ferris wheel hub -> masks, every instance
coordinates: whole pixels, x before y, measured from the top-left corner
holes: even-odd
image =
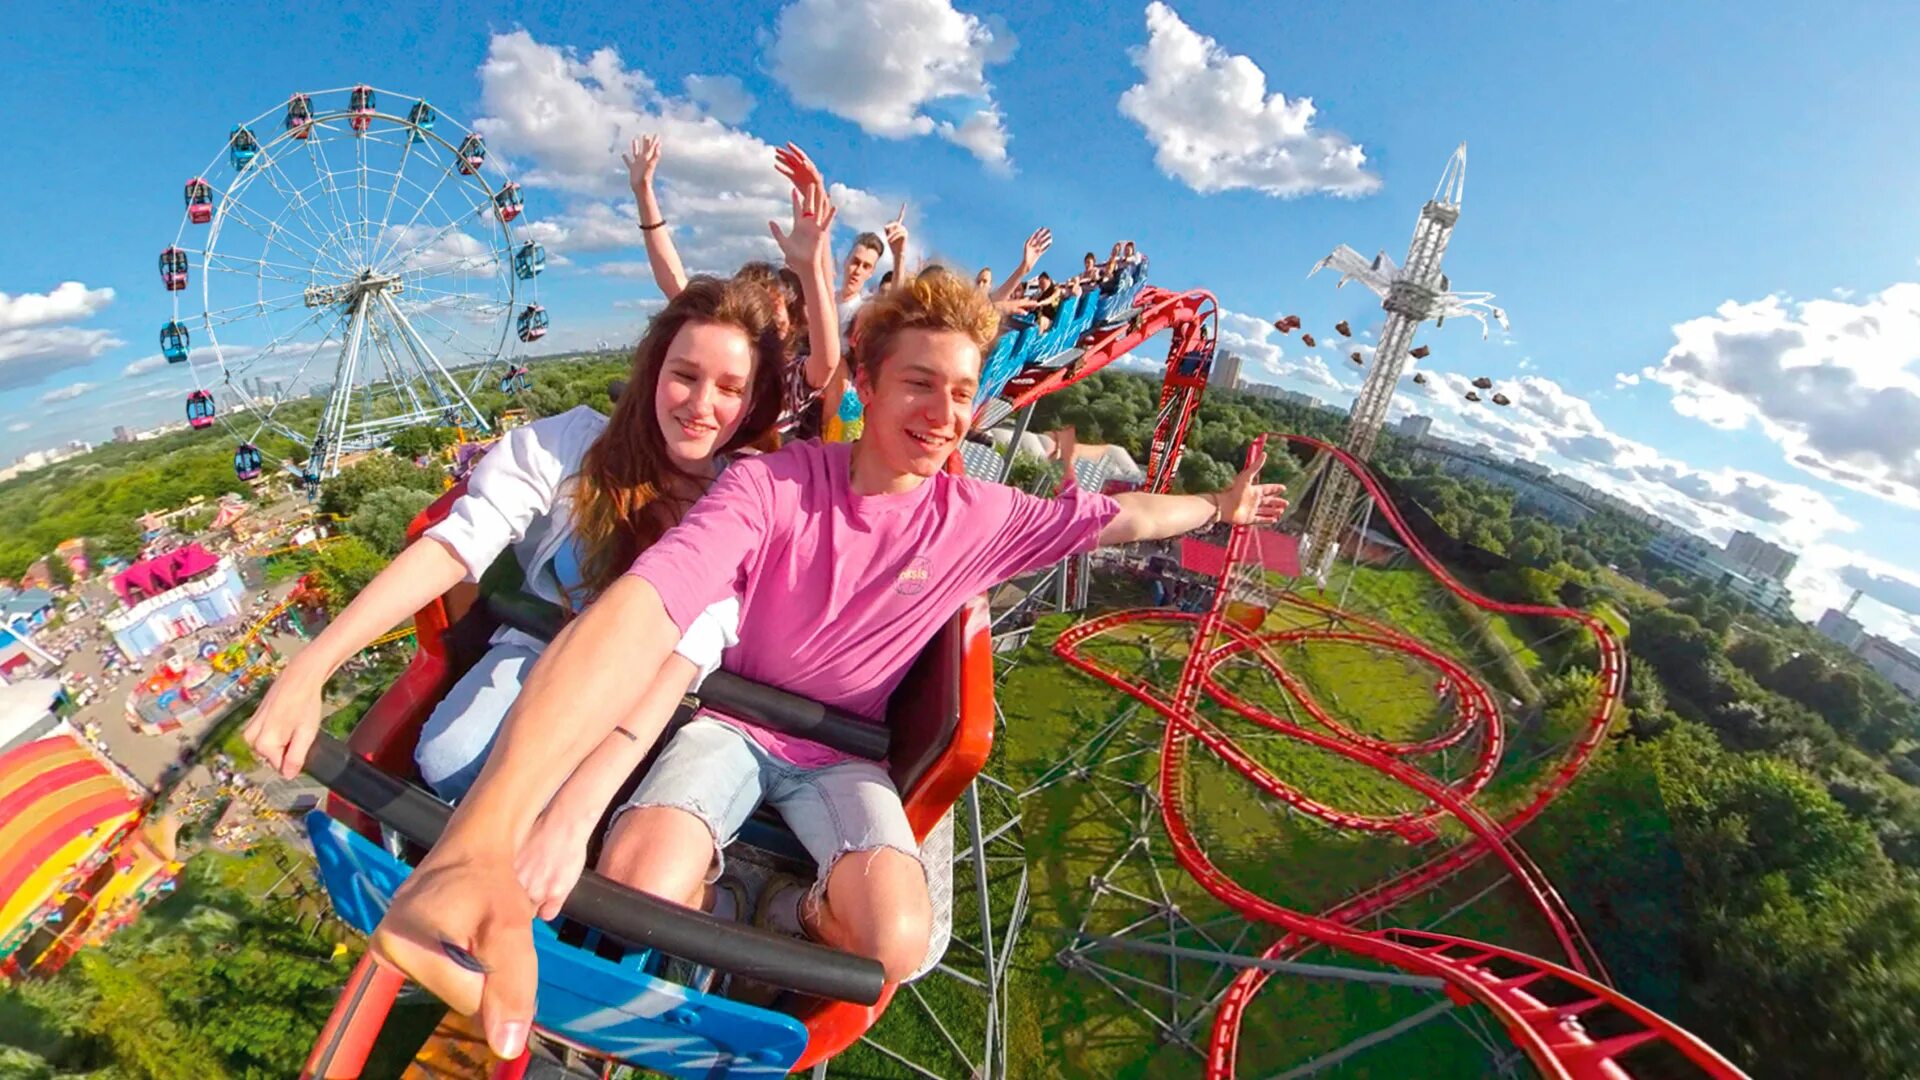
[[[394,296],[404,293],[404,279],[399,275],[380,275],[369,269],[362,271],[356,278],[334,284],[310,285],[304,291],[304,305],[308,308],[317,308],[337,305],[350,307],[362,297],[372,293],[377,300],[377,294],[384,291]]]

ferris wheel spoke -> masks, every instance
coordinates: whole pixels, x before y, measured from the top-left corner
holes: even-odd
[[[449,165],[444,167],[425,197],[415,207],[414,212],[407,222],[390,240],[386,249],[377,253],[379,257],[374,263],[375,267],[383,266],[394,254],[398,249],[401,237],[405,236],[419,220],[430,204],[438,207],[434,197],[447,180],[455,175],[453,166]]]
[[[314,160],[316,171],[323,174],[335,225],[332,236],[337,242],[340,231],[347,230],[350,236],[351,220],[340,197],[336,175],[328,162],[323,140],[308,140],[309,156]],[[347,250],[349,266],[354,265],[351,248],[343,245],[343,250]]]
[[[442,385],[456,395],[476,428],[484,432],[490,429],[483,417],[424,340],[420,336],[404,313],[389,295],[383,292],[379,295],[388,311],[398,324],[411,348],[429,364],[442,381],[436,382],[429,377],[428,384],[434,388],[438,397]]]
[[[277,281],[304,288],[312,279],[304,280],[269,271],[265,268],[273,264],[260,260],[212,252],[203,253],[203,268],[209,273],[231,274],[249,281]],[[213,260],[222,260],[217,265]]]
[[[441,319],[427,306],[415,306],[411,313],[426,319],[442,328],[447,336],[440,338],[450,346],[475,356],[489,356],[498,350],[477,343],[453,326]]]
[[[281,166],[276,155],[266,157],[267,169],[262,173],[269,183],[298,215],[309,231],[316,250],[325,250],[332,233],[317,220],[314,201],[307,196],[307,188],[296,184]],[[338,273],[350,277],[353,271],[349,252],[328,250],[328,255]],[[319,186],[323,181],[317,174],[314,181],[309,187]],[[281,188],[281,181],[285,181],[286,187]]]
[[[322,250],[317,237],[310,235],[304,236],[284,226],[280,217],[268,219],[246,205],[236,189],[223,193],[219,215],[215,220],[215,227],[209,238],[210,244],[219,236],[221,222],[231,220],[259,236],[270,248],[277,242],[294,259],[308,258],[293,247],[287,240],[297,240],[306,245],[314,260],[324,260],[333,264],[335,270],[345,274],[345,268],[332,253]],[[293,204],[289,202],[282,208],[281,215],[285,215]]]
[[[243,264],[247,266],[268,266],[308,276],[304,279],[280,276],[275,279],[301,284],[311,280],[312,270],[310,266],[300,266],[259,257],[234,255],[210,250],[202,253],[206,260],[218,259],[230,264]],[[186,249],[191,253],[194,249]]]
[[[291,344],[304,332],[319,323],[332,309],[323,307],[314,309],[312,314],[251,352],[243,358],[229,362],[222,351],[218,356],[218,361],[226,372],[229,382],[233,374],[244,375],[255,366],[274,360],[282,347]]]
[[[315,359],[327,350],[328,345],[342,330],[346,320],[344,315],[340,315],[326,333],[302,361],[288,382],[288,387],[297,388],[302,386],[306,373]],[[275,420],[275,412],[292,397],[284,393],[278,397],[265,415],[260,417],[262,422],[277,424],[279,429],[297,443],[307,443],[310,437],[299,433]],[[321,309],[322,313],[331,309]]]
[[[414,140],[409,136],[402,148],[400,162],[392,174],[393,181],[378,230],[373,234],[368,253],[368,265],[376,265],[373,254],[386,235],[397,198],[401,181],[408,163],[411,159]]]
[[[209,328],[222,325],[229,325],[243,319],[279,312],[305,305],[306,294],[304,290],[299,293],[276,297],[269,300],[258,300],[232,307],[206,312],[203,317],[204,323]]]

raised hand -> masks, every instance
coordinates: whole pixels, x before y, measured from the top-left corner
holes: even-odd
[[[643,189],[650,188],[659,162],[661,150],[661,138],[655,133],[631,140],[629,151],[621,156],[629,171],[630,188],[638,195]]]
[[[792,186],[803,193],[811,189],[826,190],[826,183],[820,170],[805,152],[790,141],[784,147],[776,149],[776,171],[789,180]]]
[[[904,201],[897,216],[884,227],[883,235],[895,261],[900,262],[910,235],[904,221],[908,206]]]
[[[830,258],[830,233],[837,211],[823,187],[815,186],[803,193],[796,187],[791,193],[793,219],[790,230],[783,232],[776,222],[769,221],[769,229],[781,249],[788,267],[797,274],[806,275]]]
[[[1025,242],[1023,250],[1024,259],[1029,268],[1037,264],[1040,257],[1051,247],[1053,240],[1050,229],[1043,227],[1034,231]]]
[[[1258,484],[1257,479],[1268,458],[1263,450],[1256,454],[1236,476],[1232,485],[1215,495],[1221,521],[1232,525],[1269,524],[1277,520],[1289,505],[1284,496],[1285,484]]]

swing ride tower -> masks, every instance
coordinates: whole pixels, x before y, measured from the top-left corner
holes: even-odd
[[[1460,216],[1466,169],[1466,146],[1462,142],[1450,158],[1431,198],[1422,206],[1404,266],[1396,266],[1383,250],[1370,261],[1343,244],[1316,265],[1310,275],[1328,267],[1340,271],[1339,287],[1356,280],[1380,296],[1387,316],[1369,372],[1353,405],[1342,449],[1359,462],[1369,461],[1420,324],[1430,319],[1440,326],[1448,316],[1470,316],[1481,322],[1484,335],[1488,315],[1507,327],[1505,312],[1491,303],[1492,293],[1455,293],[1440,266],[1453,229]],[[1328,455],[1322,455],[1315,469],[1321,480],[1303,540],[1301,565],[1313,576],[1324,582],[1346,526],[1359,502],[1359,483],[1349,471],[1332,466]]]

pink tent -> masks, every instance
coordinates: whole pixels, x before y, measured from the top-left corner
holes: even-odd
[[[130,607],[188,582],[218,565],[218,558],[198,544],[188,544],[173,551],[134,563],[113,578],[113,587],[124,603]]]

